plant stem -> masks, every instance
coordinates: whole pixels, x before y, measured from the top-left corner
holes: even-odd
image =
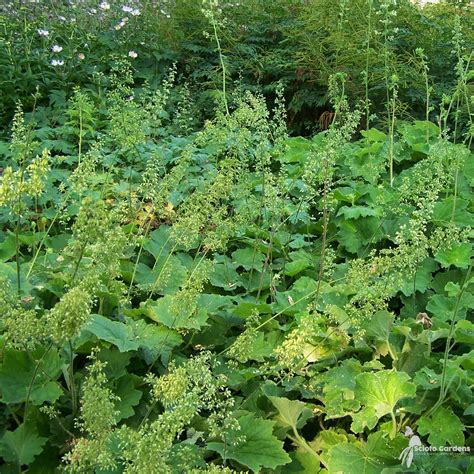
[[[439,397],[435,404],[423,415],[427,417],[436,411],[441,404],[445,401],[447,390],[446,384],[447,370],[447,366],[449,355],[451,348],[451,341],[453,336],[457,314],[460,306],[461,299],[467,287],[472,269],[472,262],[471,262],[462,287],[457,297],[455,306],[450,324],[450,327],[445,347],[443,363]]]
[[[366,124],[366,130],[368,130],[370,126],[370,112],[369,89],[369,81],[368,77],[369,73],[369,64],[370,48],[371,30],[372,32],[371,24],[373,0],[369,0],[368,25],[367,37],[366,58],[365,71],[364,75],[365,95]]]
[[[222,72],[222,84],[223,100],[227,116],[230,115],[227,101],[226,92],[226,69],[223,56],[219,38],[217,30],[217,24],[213,16],[211,21],[213,28],[215,41],[216,41]]]
[[[69,339],[68,343],[69,343],[70,354],[69,373],[69,381],[72,401],[73,415],[77,412],[77,395],[74,378],[74,366],[73,368],[74,360],[74,353],[72,343],[70,339]]]
[[[88,242],[86,241],[83,245],[80,252],[79,257],[77,260],[74,270],[71,280],[71,285],[74,281],[76,276],[81,262]]]
[[[17,285],[17,290],[19,297],[21,294],[21,279],[20,256],[20,245],[19,241],[20,225],[20,215],[18,212],[15,231],[15,235],[16,255],[16,263]]]
[[[397,424],[395,415],[393,409],[392,409],[390,413],[392,421],[392,431],[390,435],[390,438],[393,439],[396,437],[397,431]]]

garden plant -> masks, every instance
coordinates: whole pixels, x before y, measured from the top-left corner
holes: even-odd
[[[474,11],[469,1],[351,0],[114,0],[4,0],[0,10],[0,472],[37,474],[63,472],[109,474],[276,473],[381,474],[474,472],[474,320],[473,225]]]

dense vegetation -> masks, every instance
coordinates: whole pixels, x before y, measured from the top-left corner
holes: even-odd
[[[472,50],[474,25],[470,2],[443,2],[421,8],[408,0],[202,1],[191,0],[110,2],[40,0],[0,6],[0,127],[0,473],[82,472],[87,473],[341,473],[472,472],[474,464],[466,451],[473,448],[474,281],[472,263],[474,161],[470,150],[474,134]],[[417,444],[439,449],[428,454],[416,450]]]

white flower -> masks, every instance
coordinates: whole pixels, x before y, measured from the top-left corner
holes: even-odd
[[[128,55],[129,57],[134,59],[137,58],[138,54],[134,51],[133,50],[129,51]]]
[[[139,16],[140,14],[140,10],[138,9],[133,9],[131,12],[132,16]]]
[[[129,6],[125,5],[122,8],[123,11],[129,13],[131,13],[133,10],[133,8]]]
[[[115,27],[116,30],[119,30],[125,26],[128,20],[128,18],[126,17],[122,19]]]
[[[110,10],[110,4],[108,2],[104,1],[99,4],[99,8],[104,11]]]
[[[44,29],[38,29],[37,31],[40,36],[48,37],[49,35],[49,31]]]
[[[54,53],[58,53],[62,51],[64,49],[61,46],[57,45],[53,45],[51,49],[52,52]]]
[[[79,52],[78,57],[80,60],[84,60],[85,58],[85,57],[84,53],[80,53]]]
[[[55,66],[60,66],[64,65],[64,61],[62,60],[58,60],[55,59],[51,60],[51,65],[57,67]]]

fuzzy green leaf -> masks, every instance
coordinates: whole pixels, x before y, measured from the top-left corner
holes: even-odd
[[[413,277],[407,280],[401,290],[405,296],[410,296],[416,291],[422,293],[429,289],[431,282],[433,278],[432,275],[438,268],[438,264],[431,258],[427,258],[417,269]]]
[[[208,318],[207,311],[203,308],[198,308],[195,314],[187,314],[183,312],[179,314],[175,314],[172,310],[172,304],[173,298],[171,295],[167,295],[147,306],[147,315],[153,320],[163,324],[169,328],[176,329],[182,328],[189,329],[196,329],[198,330],[205,326]]]
[[[1,262],[5,262],[15,255],[16,251],[16,242],[15,235],[13,234],[9,234],[0,244],[0,260]]]
[[[43,447],[47,440],[47,438],[39,436],[38,435],[34,427],[22,424],[14,431],[6,431],[0,441],[0,456],[7,462],[15,463],[19,466],[28,465],[43,451]]]
[[[460,419],[454,414],[451,408],[439,407],[433,415],[429,418],[425,417],[421,417],[418,422],[418,433],[422,435],[428,435],[428,442],[434,446],[444,446],[448,444],[452,446],[464,446],[464,433],[463,435],[464,426]]]
[[[118,321],[113,321],[100,315],[93,315],[88,323],[83,329],[90,332],[100,339],[108,342],[117,346],[120,352],[125,352],[139,349],[140,343],[134,335],[132,329],[127,325]]]
[[[362,369],[359,361],[350,358],[349,360],[343,361],[340,365],[329,370],[322,375],[323,389],[323,400],[328,418],[337,418],[345,416],[350,412],[360,408],[360,402],[355,399],[355,377],[360,374]]]
[[[468,268],[471,259],[472,253],[472,246],[468,243],[458,243],[447,249],[444,249],[438,252],[435,258],[442,266],[447,268],[452,265],[461,268]]]
[[[416,386],[410,381],[410,377],[406,373],[387,370],[383,370],[375,373],[361,373],[356,378],[355,397],[364,407],[363,412],[367,414],[367,420],[369,421],[375,416],[379,419],[394,410],[396,405],[401,399],[415,396],[416,392]],[[362,415],[358,415],[355,425],[351,428],[356,432],[360,432],[362,427],[359,422]]]
[[[2,395],[2,403],[21,403],[27,400],[36,405],[40,405],[45,402],[52,402],[58,399],[62,393],[60,386],[55,380],[59,377],[61,370],[62,362],[58,354],[55,350],[50,350],[45,353],[45,349],[39,349],[29,354],[11,349],[5,351],[4,355],[3,362],[0,368],[0,391]]]
[[[208,449],[218,452],[225,459],[232,459],[249,468],[256,472],[263,467],[274,469],[278,466],[291,462],[291,459],[283,448],[283,443],[274,436],[272,432],[274,422],[267,420],[256,418],[254,414],[249,414],[239,418],[240,430],[231,431],[228,435],[227,445],[219,442],[213,442],[208,444]],[[242,437],[243,441],[237,438]]]
[[[291,400],[284,397],[280,397],[270,396],[268,397],[279,413],[276,418],[277,422],[282,425],[296,430],[299,421],[304,412],[309,410],[309,415],[312,411],[307,408],[305,403],[298,400]]]
[[[253,269],[259,269],[262,265],[265,258],[264,254],[249,247],[244,248],[236,250],[232,254],[233,263],[235,263],[237,267],[242,267],[247,270]]]
[[[140,390],[136,390],[137,383],[140,382],[140,378],[129,374],[127,374],[118,380],[115,393],[119,396],[120,400],[116,402],[116,409],[120,412],[119,420],[128,418],[134,415],[135,413],[134,407],[138,404],[142,396],[142,392]]]
[[[361,217],[375,216],[379,216],[381,213],[379,209],[373,209],[369,207],[361,206],[353,206],[349,207],[347,206],[343,206],[338,210],[337,216],[343,215],[347,219],[357,219]]]
[[[285,267],[284,274],[290,276],[294,276],[311,266],[311,265],[310,261],[301,259],[299,260],[292,261],[286,264]]]
[[[167,359],[173,348],[181,344],[182,340],[181,336],[173,330],[163,326],[154,324],[148,324],[143,320],[137,320],[127,319],[127,323],[129,324],[133,331],[135,338],[138,342],[141,350],[145,351],[146,355],[145,359],[149,364],[148,355],[152,360],[159,356]]]
[[[383,469],[399,463],[397,457],[399,452],[389,446],[383,432],[380,431],[369,435],[367,442],[356,441],[353,443],[346,442],[338,444],[329,450],[328,457],[328,474],[348,473],[367,474],[380,474]]]

